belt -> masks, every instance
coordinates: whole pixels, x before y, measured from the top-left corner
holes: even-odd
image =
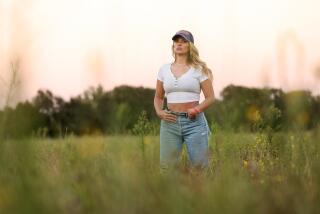
[[[178,116],[188,117],[188,113],[186,112],[179,112],[171,111],[168,113]]]

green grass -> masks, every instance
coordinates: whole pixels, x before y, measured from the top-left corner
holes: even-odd
[[[205,175],[199,176],[186,172],[188,158],[184,149],[181,158],[181,168],[174,173],[166,175],[159,175],[159,137],[148,136],[143,139],[145,155],[142,155],[141,138],[130,136],[83,137],[79,138],[73,137],[53,140],[47,139],[32,139],[5,141],[0,143],[0,213],[319,213],[320,183],[320,136],[318,131],[304,133],[281,133],[274,135],[271,143],[267,142],[266,136],[259,134],[214,132],[210,140],[210,167]]]

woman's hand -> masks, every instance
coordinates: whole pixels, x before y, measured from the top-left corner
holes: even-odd
[[[194,119],[196,117],[197,113],[193,108],[191,108],[187,110],[188,116],[190,119]]]
[[[162,110],[158,113],[157,114],[161,119],[166,121],[169,122],[176,122],[176,118],[178,118],[174,115],[169,113],[170,112],[166,110]]]
[[[187,110],[188,116],[190,119],[195,119],[197,114],[201,112],[200,111],[198,108],[194,107],[195,108],[191,108]]]

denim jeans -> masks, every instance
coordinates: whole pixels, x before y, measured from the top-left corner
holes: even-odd
[[[161,119],[160,134],[160,171],[164,172],[177,166],[181,152],[183,143],[185,143],[191,166],[199,167],[203,168],[207,168],[208,164],[208,140],[209,134],[211,134],[207,121],[203,112],[202,112],[197,115],[195,119],[190,119],[187,117],[181,116],[177,116],[176,122],[168,122]]]

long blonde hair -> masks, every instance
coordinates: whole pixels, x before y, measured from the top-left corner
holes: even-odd
[[[189,45],[188,59],[188,63],[192,66],[197,69],[201,69],[201,72],[207,76],[208,76],[211,81],[213,81],[213,75],[211,69],[208,68],[206,63],[200,59],[199,54],[199,52],[195,45],[191,42],[188,41]],[[172,45],[172,54],[175,59],[174,46],[175,45]]]

